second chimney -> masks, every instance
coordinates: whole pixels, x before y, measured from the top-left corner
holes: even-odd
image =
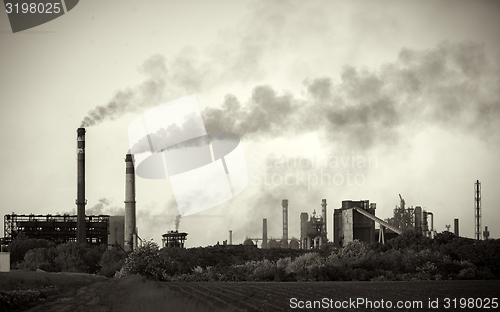
[[[124,236],[125,251],[134,251],[137,247],[137,240],[135,239],[136,235],[136,212],[135,189],[135,173],[133,159],[133,155],[127,154],[125,159],[126,167],[125,195],[125,225]]]
[[[263,236],[262,249],[266,249],[268,248],[267,231],[267,220],[265,217],[263,220]]]
[[[282,203],[283,213],[283,239],[285,246],[283,247],[287,247],[288,245],[288,201],[287,199],[283,199]]]
[[[327,206],[326,199],[322,199],[322,209],[323,227],[323,232],[326,238],[327,238]]]

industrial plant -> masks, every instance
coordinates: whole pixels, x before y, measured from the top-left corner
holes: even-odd
[[[288,199],[283,199],[281,204],[283,220],[282,227],[282,237],[269,239],[267,217],[262,220],[262,237],[253,238],[247,237],[243,245],[256,247],[260,243],[261,248],[315,249],[330,246],[340,247],[355,240],[371,243],[377,241],[382,243],[407,231],[415,231],[433,239],[435,233],[434,224],[434,214],[419,206],[407,206],[403,197],[399,194],[399,204],[394,208],[392,217],[383,219],[376,215],[377,204],[366,200],[343,200],[339,208],[333,209],[333,223],[331,227],[333,242],[328,240],[328,220],[327,199],[321,199],[321,214],[317,214],[315,208],[310,216],[308,212],[302,212],[298,220],[300,224],[299,238],[290,237],[289,222]],[[140,240],[136,223],[136,200],[134,156],[126,153],[125,160],[125,216],[95,215],[86,215],[85,208],[87,201],[85,197],[85,128],[77,128],[77,196],[76,201],[77,215],[66,214],[60,215],[9,214],[4,216],[4,243],[8,243],[18,235],[22,233],[28,237],[46,239],[59,243],[75,241],[92,245],[106,244],[110,247],[116,247],[128,252],[137,249]],[[477,240],[489,238],[488,226],[481,234],[481,185],[478,179],[474,184],[475,235]],[[181,232],[177,229],[162,235],[162,246],[166,248],[185,248],[187,233]],[[454,234],[459,237],[459,220],[454,218]],[[232,231],[229,231],[229,245],[233,246]],[[378,230],[374,227],[378,223]],[[227,240],[223,244],[227,246]],[[448,231],[451,226],[447,225]]]
[[[18,215],[14,213],[4,216],[4,236],[3,240],[6,244],[21,233],[30,238],[38,238],[50,240],[58,243],[62,243],[74,241],[94,245],[106,244],[110,247],[116,247],[128,251],[137,249],[139,236],[137,235],[136,218],[135,183],[135,173],[133,159],[133,155],[127,154],[125,158],[125,216],[95,215],[85,215],[85,208],[87,201],[85,197],[85,128],[77,128],[77,197],[76,201],[77,215],[40,215],[28,214]]]
[[[313,249],[325,247],[329,244],[335,247],[340,247],[355,240],[371,243],[377,241],[382,243],[399,235],[406,231],[416,231],[426,237],[433,238],[436,232],[434,228],[434,214],[424,209],[420,206],[414,206],[407,207],[405,200],[399,194],[400,204],[394,208],[392,217],[383,219],[376,216],[376,203],[372,203],[368,200],[361,200],[357,201],[349,200],[343,200],[339,209],[333,209],[333,242],[329,242],[327,236],[328,228],[327,217],[328,213],[326,199],[322,199],[321,206],[321,216],[314,209],[311,216],[306,212],[300,213],[300,240],[293,238],[289,239],[288,222],[288,208],[289,200],[282,199],[283,225],[283,235],[281,239],[268,239],[267,230],[267,219],[263,218],[263,227],[262,238],[246,238],[244,245],[256,246],[261,240],[261,248],[265,249],[270,248]],[[454,234],[459,237],[459,219],[454,219]],[[480,200],[476,201],[476,216],[480,214]],[[475,198],[480,198],[480,191],[477,191],[479,186],[477,180]],[[486,226],[484,233],[485,238],[490,235]],[[232,241],[232,231],[230,231],[230,241]],[[380,225],[378,229],[374,228],[376,224]]]

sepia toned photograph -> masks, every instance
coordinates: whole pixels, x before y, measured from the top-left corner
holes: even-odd
[[[178,312],[356,311],[443,311],[500,310],[500,209],[500,0],[353,0],[277,0],[147,1],[89,0],[5,0],[0,15],[0,214],[4,220],[0,239],[0,311],[174,311]]]

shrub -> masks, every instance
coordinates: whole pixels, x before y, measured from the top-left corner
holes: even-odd
[[[163,253],[159,253],[159,248],[157,244],[153,242],[147,242],[145,245],[140,247],[129,254],[125,261],[123,266],[117,275],[119,277],[128,275],[139,274],[148,278],[164,281],[168,280],[173,275],[181,273],[179,269],[179,264],[175,261]]]
[[[114,249],[109,249],[104,252],[99,262],[100,270],[100,274],[105,276],[109,278],[114,276],[116,272],[120,270],[124,263],[126,256],[125,252],[116,248],[112,248]]]
[[[277,270],[276,265],[275,263],[265,259],[266,260],[259,261],[252,264],[253,268],[253,272],[250,273],[250,278],[251,280],[260,281],[271,281],[275,280],[276,270]]]
[[[23,261],[26,253],[30,250],[37,248],[48,248],[56,246],[54,243],[44,239],[33,239],[29,238],[22,233],[13,239],[13,241],[9,244],[8,249],[10,253],[10,260],[11,264],[16,264]]]
[[[332,252],[326,260],[326,264],[334,266],[350,266],[348,267],[362,266],[363,262],[375,252],[371,251],[367,243],[358,240],[354,240],[346,245],[337,252]]]
[[[318,253],[312,252],[298,257],[287,266],[285,272],[289,274],[293,274],[297,280],[304,280],[315,279],[319,274],[319,268],[325,265],[324,260]]]
[[[54,271],[54,260],[57,255],[56,248],[36,248],[28,251],[25,255],[23,262],[18,266],[21,268],[27,270],[33,270],[40,269],[46,271]]]
[[[99,272],[100,268],[101,268],[100,261],[105,251],[107,251],[107,246],[103,244],[102,244],[98,246],[93,246],[85,248],[83,250],[82,258],[87,268],[87,273],[95,274]]]
[[[86,245],[81,243],[75,242],[66,242],[68,243],[57,245],[57,252],[58,254],[54,261],[56,267],[58,271],[67,272],[87,272],[88,267],[83,259],[83,254],[85,253]]]
[[[350,269],[338,267],[339,266],[329,265],[325,265],[318,268],[318,273],[317,280],[322,281],[339,281],[348,280],[348,273]]]

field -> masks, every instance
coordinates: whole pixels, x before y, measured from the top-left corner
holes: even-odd
[[[47,311],[69,311],[73,312],[84,311],[168,311],[185,312],[220,311],[226,312],[235,311],[358,311],[429,311],[452,311],[456,310],[467,311],[472,310],[467,306],[460,310],[460,298],[483,298],[479,302],[486,303],[485,298],[499,297],[500,281],[425,281],[403,282],[300,282],[279,283],[247,282],[230,283],[226,282],[185,282],[165,283],[150,281],[140,276],[131,276],[120,279],[107,279],[93,275],[64,273],[13,272],[0,275],[0,291],[12,287],[25,290],[53,286],[57,287],[58,291],[47,295],[47,297],[14,310],[34,312]],[[445,309],[445,298],[457,298],[456,308],[449,302],[451,308]],[[409,309],[396,309],[397,301],[411,305]],[[429,309],[429,299],[438,304],[438,308]],[[356,307],[351,305],[358,300],[366,301]],[[499,310],[490,303],[489,311]],[[335,304],[344,304],[345,308],[335,308]],[[392,309],[386,308],[389,300],[393,305]],[[314,310],[314,301],[319,301]],[[312,307],[306,310],[308,302]],[[366,300],[371,301],[371,308]],[[322,303],[323,308],[317,306]]]
[[[308,282],[286,283],[255,283],[251,282],[233,283],[168,283],[169,290],[177,293],[181,296],[200,302],[204,302],[207,307],[212,307],[214,311],[229,308],[235,311],[285,311],[302,310],[299,301],[307,308],[307,300],[314,306],[314,299],[325,306],[316,309],[302,309],[313,311],[339,310],[346,311],[394,311],[398,300],[413,306],[410,310],[429,310],[429,300],[434,301],[438,298],[438,307],[432,311],[448,311],[453,310],[453,302],[449,301],[450,308],[445,309],[445,298],[457,298],[456,309],[460,308],[460,298],[490,298],[499,297],[500,281],[417,281],[413,282]],[[335,307],[335,301],[341,301],[336,304],[346,303],[363,299],[366,303],[353,307],[350,303],[347,308]],[[392,309],[387,309],[387,300],[394,304]],[[418,309],[418,301],[422,301],[422,308]],[[380,304],[382,299],[385,304],[383,309]],[[371,308],[366,302],[368,300],[372,302]],[[470,310],[467,305],[463,311]],[[324,298],[328,299],[324,302],[320,302]],[[298,299],[292,302],[291,298]]]

